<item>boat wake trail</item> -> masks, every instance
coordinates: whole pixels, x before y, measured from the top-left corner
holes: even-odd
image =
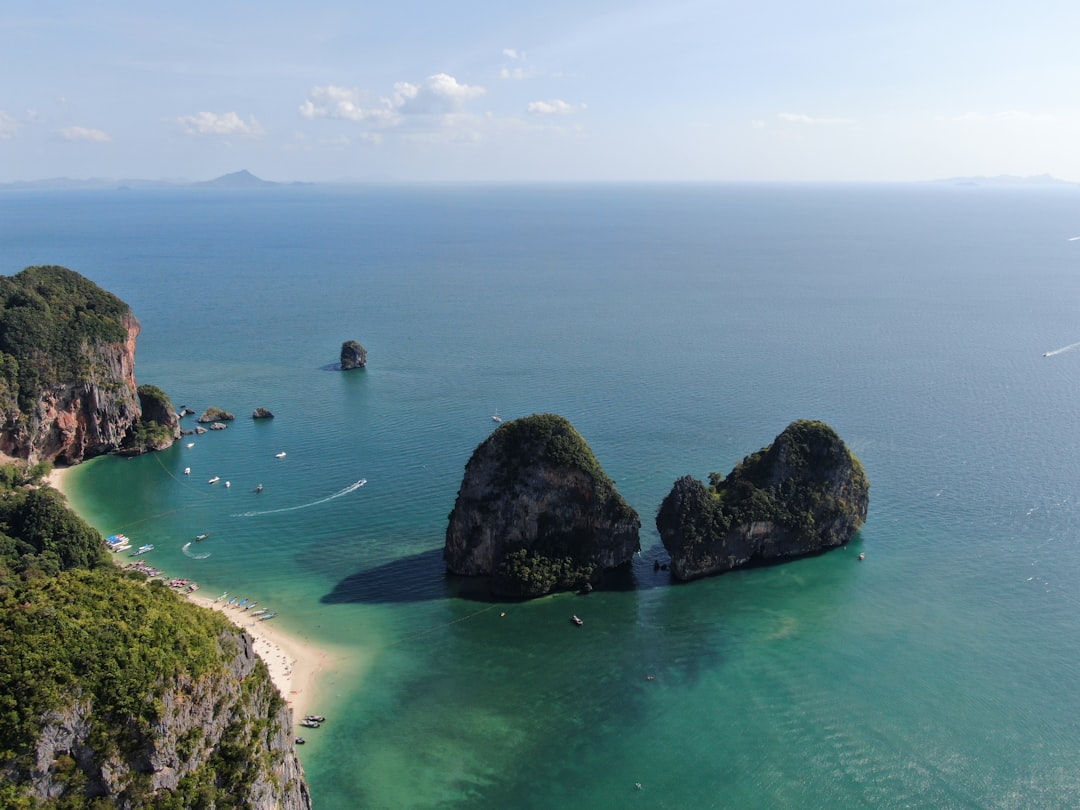
[[[269,510],[245,512],[234,515],[236,517],[251,517],[278,513],[289,512],[313,507],[330,501],[351,493],[366,484],[366,479],[362,479],[329,496],[308,503],[290,507]]]
[[[1057,355],[1071,350],[1075,348],[1080,347],[1080,341],[1063,347],[1061,348],[1044,353],[1043,357],[1049,357]]]
[[[189,551],[189,547],[193,544],[190,541],[182,546],[182,552],[191,559],[204,559],[210,556],[210,552],[194,553]]]

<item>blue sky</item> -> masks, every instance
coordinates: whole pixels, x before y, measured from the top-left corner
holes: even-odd
[[[389,2],[156,2],[5,0],[0,12],[0,182],[58,177],[207,179],[243,168],[271,180],[532,181],[895,181],[974,175],[1043,174],[1080,182],[1080,2],[871,0],[666,0],[515,3],[463,0],[455,4],[401,0]]]

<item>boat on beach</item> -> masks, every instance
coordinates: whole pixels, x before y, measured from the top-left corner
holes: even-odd
[[[259,621],[265,621],[273,618],[278,614],[275,612],[270,612],[260,617]]]

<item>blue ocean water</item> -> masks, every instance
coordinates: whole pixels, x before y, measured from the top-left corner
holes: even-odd
[[[1080,455],[1075,424],[1080,387],[1080,241],[1080,198],[1075,190],[910,186],[475,186],[0,193],[0,273],[45,263],[69,266],[125,299],[142,322],[135,373],[198,412],[214,404],[238,414],[230,428],[137,460],[106,458],[81,466],[71,479],[74,504],[99,529],[157,545],[150,559],[170,572],[274,607],[284,628],[341,653],[318,710],[332,719],[301,750],[317,808],[612,808],[1059,807],[1080,805],[1080,700],[1073,685],[1080,673]],[[442,538],[467,458],[493,428],[496,408],[504,419],[550,411],[570,419],[643,520],[643,555],[612,591],[492,605],[442,573]],[[662,552],[652,518],[675,478],[727,470],[799,417],[827,420],[862,459],[872,484],[869,522],[847,550],[681,586],[652,569]],[[369,349],[368,370],[344,374],[332,369],[342,342],[351,338]],[[261,405],[276,414],[269,422],[248,418]]]

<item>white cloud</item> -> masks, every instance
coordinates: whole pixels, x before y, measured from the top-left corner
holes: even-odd
[[[854,123],[854,119],[838,118],[820,118],[798,113],[779,113],[778,116],[781,120],[794,123],[813,125],[835,125],[850,124]]]
[[[504,66],[500,69],[499,77],[504,80],[522,80],[532,78],[538,75],[536,70],[532,67],[519,65]],[[525,53],[511,48],[506,48],[502,50],[502,55],[513,62],[523,63],[527,62]]]
[[[97,129],[92,129],[79,126],[69,126],[62,129],[61,133],[64,139],[70,141],[84,141],[98,143],[110,142],[111,138],[104,131]]]
[[[299,107],[300,116],[311,120],[323,118],[351,120],[389,127],[399,125],[405,116],[444,115],[462,112],[467,101],[486,94],[486,88],[461,83],[447,73],[431,75],[421,85],[403,81],[394,85],[392,94],[371,99],[368,93],[360,89],[329,85],[312,88],[309,97]]]
[[[586,110],[586,103],[574,105],[560,99],[554,99],[547,101],[535,101],[528,104],[527,109],[530,114],[541,115],[569,115]]]
[[[181,125],[186,133],[190,135],[236,135],[257,138],[263,135],[262,125],[251,115],[246,122],[235,112],[220,114],[205,111],[192,115],[179,117],[172,120]]]
[[[18,128],[18,123],[14,117],[4,111],[0,111],[0,140],[7,140],[13,137]]]
[[[764,120],[756,119],[751,122],[751,126],[755,129],[761,129],[766,128],[767,124]]]

